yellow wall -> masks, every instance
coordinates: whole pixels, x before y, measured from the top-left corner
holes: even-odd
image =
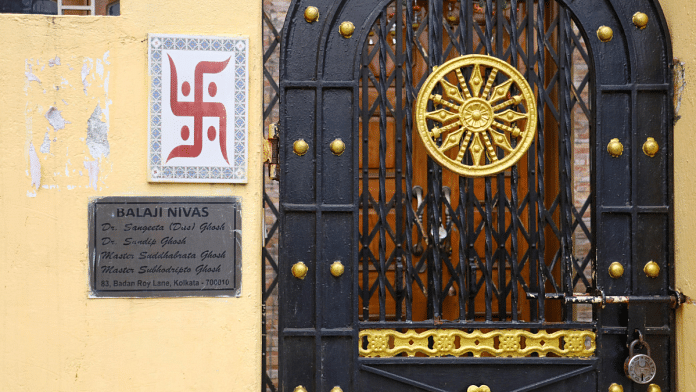
[[[260,389],[260,279],[262,203],[261,168],[262,84],[261,2],[244,0],[122,0],[121,17],[65,17],[0,15],[0,87],[0,132],[0,391],[254,391]],[[116,195],[240,196],[243,200],[243,268],[242,295],[238,298],[107,299],[88,299],[87,208],[91,198]],[[250,42],[249,149],[249,183],[245,185],[148,184],[147,179],[147,33],[249,36]],[[86,144],[87,122],[98,104],[103,111],[101,119],[109,124],[110,155],[94,159]],[[54,106],[70,124],[55,132],[44,115]],[[40,163],[41,187],[32,186],[32,158]],[[99,174],[91,177],[86,167],[99,165]],[[51,152],[40,152],[47,133]],[[61,65],[48,66],[58,56]],[[86,64],[86,86],[81,79]]]
[[[694,153],[696,149],[696,134],[693,129],[696,122],[696,38],[694,21],[696,21],[696,2],[685,0],[662,0],[661,2],[671,33],[675,58],[684,63],[686,85],[681,96],[679,112],[680,119],[674,128],[675,227],[676,269],[676,287],[691,298],[696,298],[696,175]],[[696,347],[693,342],[696,335],[696,302],[690,301],[679,309],[677,315],[678,391],[696,391]]]

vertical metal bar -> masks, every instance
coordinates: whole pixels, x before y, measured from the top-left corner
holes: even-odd
[[[485,15],[485,47],[486,55],[493,56],[492,41],[493,37],[492,36],[493,21],[492,20],[493,0],[486,0]]]
[[[503,16],[504,8],[504,0],[497,0],[495,5],[496,9],[495,23],[496,29],[496,57],[504,60],[503,56],[504,52],[504,14]]]
[[[394,230],[396,238],[396,248],[395,252],[396,284],[396,320],[401,320],[402,315],[403,281],[403,239],[404,235],[403,214],[403,194],[402,189],[403,185],[402,176],[402,149],[403,105],[402,101],[403,87],[403,8],[402,1],[396,1],[395,24],[396,22],[395,36],[396,40],[395,55],[395,107],[396,113],[394,113],[395,131],[394,130],[395,156],[395,226]]]
[[[456,211],[458,219],[459,225],[457,226],[459,234],[459,239],[458,243],[459,249],[459,259],[456,267],[458,276],[457,282],[459,287],[458,297],[459,313],[458,319],[462,320],[466,319],[466,305],[469,299],[469,286],[468,277],[470,272],[468,266],[468,250],[466,241],[467,237],[466,226],[466,207],[467,203],[466,190],[466,179],[463,177],[459,177],[459,199]],[[466,146],[460,147],[465,148]]]
[[[476,261],[476,252],[475,243],[476,241],[474,221],[476,196],[474,191],[475,181],[472,177],[464,179],[466,199],[464,200],[466,211],[466,222],[465,226],[467,235],[466,248],[466,278],[468,282],[468,306],[467,319],[471,320],[475,319],[476,308],[475,304],[477,280],[476,274],[472,267]],[[473,0],[465,0],[465,19],[466,23],[465,36],[465,42],[467,50],[466,54],[472,54],[474,50],[473,38],[474,34],[474,23],[476,23],[473,18]],[[471,159],[468,155],[465,159],[470,163]],[[461,88],[468,88],[466,85]]]
[[[485,289],[486,321],[492,321],[493,286],[492,273],[494,264],[492,254],[493,250],[492,237],[492,211],[493,207],[492,196],[492,181],[490,177],[485,177],[485,222],[484,226],[485,230],[485,266],[486,270],[484,271],[485,277],[486,287]]]
[[[316,267],[313,272],[315,285],[314,289],[315,329],[314,333],[315,347],[315,358],[322,358],[323,347],[321,330],[323,325],[323,318],[324,308],[323,303],[324,279],[325,275],[319,266],[322,265],[323,259],[324,225],[322,224],[323,216],[323,212],[322,208],[323,202],[323,153],[324,149],[319,146],[324,146],[323,118],[324,114],[323,95],[324,91],[323,80],[323,70],[320,63],[317,68],[317,80],[320,82],[317,84],[315,110],[316,115],[314,125],[315,157],[315,204],[316,208],[315,227],[315,243],[314,258]],[[318,390],[322,390],[325,381],[322,375],[324,368],[324,362],[317,360],[315,368],[315,385]]]
[[[545,208],[544,169],[544,158],[545,146],[544,137],[545,123],[544,110],[545,104],[543,104],[544,100],[546,80],[545,79],[545,15],[544,10],[546,1],[539,1],[537,8],[537,21],[536,19],[537,33],[538,88],[537,103],[538,121],[537,156],[538,174],[537,172],[538,192],[539,200],[538,205],[539,217],[538,244],[539,256],[538,260],[539,274],[539,311],[541,321],[545,320],[545,283],[546,279],[544,274],[545,262],[545,235],[544,231],[546,226]]]
[[[370,230],[369,220],[370,210],[369,167],[369,137],[370,117],[369,108],[370,104],[369,99],[369,46],[366,41],[361,57],[362,61],[361,76],[361,82],[362,104],[361,112],[362,116],[362,179],[362,226],[361,247],[360,252],[362,264],[362,290],[363,320],[368,322],[369,318],[370,289],[369,272],[370,261],[369,252],[370,240],[369,242]]]
[[[529,284],[531,292],[537,295],[535,299],[530,300],[530,322],[538,321],[538,315],[540,303],[539,295],[538,274],[538,254],[537,243],[538,239],[537,224],[537,211],[538,195],[536,191],[536,145],[532,143],[527,153],[527,158],[528,164],[527,171],[528,175],[527,180],[529,196],[528,204],[529,246],[529,256],[528,260],[529,266]],[[527,24],[527,65],[526,78],[530,83],[531,87],[539,89],[539,80],[535,70],[535,11],[534,0],[526,0]]]
[[[261,319],[262,325],[261,332],[262,350],[261,357],[262,373],[261,392],[265,392],[267,388],[267,381],[268,377],[267,366],[267,339],[266,292],[267,287],[266,280],[266,261],[265,252],[268,241],[265,223],[266,215],[266,178],[265,169],[262,176],[262,184],[264,196],[263,207],[264,207],[263,240],[261,261],[260,265],[261,269],[261,291],[262,295],[261,310]],[[264,98],[261,107],[262,113],[266,113],[266,96],[264,93]],[[265,9],[262,9],[262,24],[266,14]],[[264,60],[263,65],[264,72],[266,70],[266,63]],[[263,50],[265,56],[267,48],[265,44]],[[268,118],[264,115],[264,126]],[[264,129],[260,132],[264,135]]]
[[[562,276],[565,293],[570,296],[573,292],[573,277],[572,226],[573,191],[572,184],[572,171],[571,167],[572,155],[571,145],[572,141],[572,132],[571,113],[572,107],[570,90],[572,83],[571,69],[572,61],[572,51],[570,33],[572,35],[570,18],[565,8],[559,7],[559,54],[561,79],[560,80],[560,103],[559,107],[561,119],[560,130],[560,150],[561,166],[560,170],[561,200],[560,206],[562,218],[561,225],[562,234],[561,245],[562,267]],[[564,310],[566,321],[572,321],[572,305],[565,305]]]
[[[412,162],[413,158],[413,143],[412,138],[413,128],[412,109],[416,94],[413,84],[414,84],[412,71],[413,61],[413,48],[414,42],[413,19],[413,10],[410,4],[406,8],[406,43],[405,47],[406,51],[406,66],[404,67],[406,92],[404,109],[406,122],[404,132],[406,140],[405,152],[406,164],[406,173],[405,177],[406,197],[407,223],[406,228],[406,239],[407,245],[405,254],[406,260],[406,321],[412,320],[412,308],[413,294],[412,290],[413,282],[413,265],[411,248],[413,243],[412,230],[415,224],[415,213],[412,207],[413,194],[412,193],[413,166]]]
[[[58,15],[63,15],[63,0],[58,0],[58,5],[57,7]]]
[[[429,224],[427,229],[432,236],[432,243],[430,247],[431,255],[429,269],[429,292],[431,293],[432,315],[433,319],[439,319],[441,315],[441,290],[442,270],[440,256],[440,240],[439,230],[442,220],[440,215],[441,205],[441,167],[428,157],[428,182],[429,186],[428,195],[428,208]],[[428,69],[432,69],[433,66],[442,64],[442,0],[429,0],[429,20],[428,39],[429,64]]]
[[[457,265],[459,290],[459,319],[463,320],[467,319],[467,304],[469,303],[471,290],[470,280],[471,272],[469,260],[470,252],[474,251],[473,247],[470,249],[467,242],[469,232],[467,222],[469,214],[473,213],[468,197],[468,188],[469,178],[460,176],[459,179],[459,200],[457,209],[459,224],[458,228],[459,232],[459,264]],[[458,48],[460,55],[466,55],[470,53],[472,47],[470,34],[472,30],[471,20],[472,4],[472,0],[460,0],[459,31],[459,35]],[[462,90],[468,87],[461,86]],[[467,146],[462,146],[459,148],[467,148]]]
[[[506,228],[506,224],[505,220],[506,216],[507,198],[505,191],[505,174],[501,171],[497,176],[497,206],[498,211],[497,234],[497,249],[495,255],[495,261],[497,266],[498,276],[498,314],[500,322],[506,320],[507,316],[506,299],[507,293],[506,254],[506,243],[505,238]],[[504,0],[497,0],[496,31],[496,57],[503,59],[504,49],[504,27],[503,23],[504,19],[503,11]]]
[[[386,70],[387,20],[386,9],[381,12],[379,19],[378,33],[379,51],[379,64],[380,74],[378,79],[380,100],[380,112],[379,129],[380,133],[379,146],[379,198],[378,202],[379,214],[379,307],[379,316],[380,321],[385,321],[386,317],[386,230],[387,221],[386,190],[386,159],[387,141],[386,137],[387,119],[386,111],[388,106],[387,85],[388,78]]]
[[[485,234],[485,269],[484,273],[486,286],[485,289],[485,316],[487,321],[492,320],[493,284],[492,277],[493,263],[492,222],[492,211],[493,207],[492,194],[492,181],[490,177],[486,177],[484,181],[485,183],[485,217],[483,217],[485,222],[484,226]],[[486,0],[485,15],[485,54],[490,56],[493,55],[492,42],[492,14],[493,4],[492,0]],[[487,158],[484,153],[484,159],[489,159]],[[484,73],[483,78],[487,77]]]
[[[519,181],[518,164],[512,166],[511,171],[511,198],[510,203],[511,225],[511,250],[510,254],[511,270],[511,318],[514,322],[518,320],[518,246],[518,193]],[[517,0],[511,0],[510,22],[511,28],[510,32],[511,60],[512,65],[516,67],[518,59],[517,46],[518,41],[517,30]],[[512,139],[513,147],[516,147],[517,139]]]
[[[96,0],[90,0],[90,15],[94,16],[95,14],[96,16],[95,10],[95,6]]]

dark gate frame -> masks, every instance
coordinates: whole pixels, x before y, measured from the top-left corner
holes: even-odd
[[[359,106],[360,52],[373,23],[390,0],[336,0],[326,1],[296,0],[291,4],[283,31],[280,77],[280,178],[280,245],[279,278],[280,316],[279,324],[280,390],[291,391],[300,384],[310,391],[326,391],[339,384],[345,392],[363,390],[358,383],[360,372],[371,371],[365,360],[358,357],[358,234],[359,200],[357,182],[359,145]],[[636,329],[644,331],[655,353],[657,347],[668,352],[657,356],[658,374],[655,382],[674,392],[674,312],[663,305],[673,293],[673,186],[672,167],[673,94],[671,41],[666,22],[657,0],[557,0],[570,11],[587,44],[595,80],[591,91],[594,168],[595,207],[592,211],[597,250],[596,283],[603,296],[631,296],[632,304],[596,304],[597,359],[591,370],[597,373],[597,390],[605,390],[613,382],[631,385],[621,367],[627,354],[626,342],[631,340]],[[648,158],[641,149],[647,137],[653,137],[661,147],[655,158]],[[655,261],[664,272],[656,279],[648,278],[641,269],[647,260]],[[613,261],[622,261],[626,269],[623,279],[611,279],[606,272]],[[612,138],[619,138],[624,144],[624,154],[615,159],[606,152]],[[304,261],[309,271],[304,280],[295,279],[289,271],[297,261]],[[639,11],[647,14],[650,22],[642,31],[632,24],[632,16]],[[352,21],[357,29],[348,40],[338,33],[342,21]],[[601,42],[596,33],[600,26],[611,26],[615,35],[610,42]],[[344,276],[338,280],[330,274],[330,265],[338,259],[346,266]],[[302,15],[307,6],[319,8],[319,22],[307,23]],[[342,156],[331,154],[329,143],[339,137],[347,144]],[[293,153],[293,141],[303,138],[310,147],[303,157]],[[412,365],[448,364],[448,359],[411,361]],[[513,360],[485,358],[491,364],[508,364]],[[471,384],[481,383],[473,376]]]

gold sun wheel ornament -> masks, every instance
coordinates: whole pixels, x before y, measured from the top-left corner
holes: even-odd
[[[511,167],[526,153],[535,138],[537,122],[536,102],[533,91],[521,73],[506,62],[487,55],[467,55],[450,60],[440,66],[428,77],[420,91],[416,103],[416,119],[418,132],[430,156],[441,165],[462,176],[471,177],[481,177],[494,175]]]

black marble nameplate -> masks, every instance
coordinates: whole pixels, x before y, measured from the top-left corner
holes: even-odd
[[[89,242],[91,294],[96,297],[137,297],[236,296],[240,295],[241,271],[241,201],[232,197],[107,197],[92,201],[89,206],[90,237]]]

